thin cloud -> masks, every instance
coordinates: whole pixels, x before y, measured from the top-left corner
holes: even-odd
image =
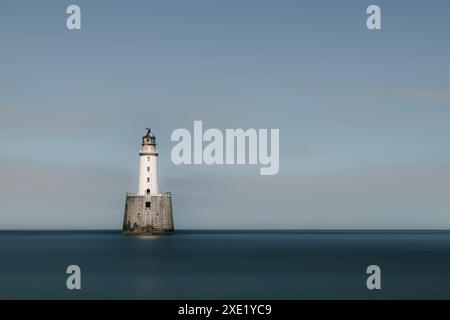
[[[96,112],[83,110],[83,111],[61,108],[33,107],[22,107],[0,106],[0,133],[32,133],[35,135],[39,133],[52,133],[56,134],[75,133],[87,130],[95,130],[105,122],[100,120],[102,116]]]
[[[446,102],[450,101],[450,88],[419,88],[415,89],[400,90],[399,93],[402,96],[413,98],[426,99],[437,101],[441,101]]]

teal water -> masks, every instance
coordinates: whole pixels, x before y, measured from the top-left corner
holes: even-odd
[[[2,231],[0,235],[0,299],[255,299],[373,299],[450,298],[450,231],[394,231],[390,232],[370,231],[179,231],[174,236],[142,237],[126,237],[115,231]],[[82,291],[70,291],[66,289],[66,267],[73,264],[80,265],[82,272]],[[382,291],[369,291],[366,287],[366,267],[372,264],[378,264],[382,270]]]

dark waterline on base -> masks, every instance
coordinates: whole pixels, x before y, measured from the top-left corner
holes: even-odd
[[[325,231],[305,230],[181,230],[170,236],[129,237],[116,230],[86,231],[0,231],[0,299],[214,299],[376,299],[389,298],[400,299],[421,298],[450,299],[450,231],[394,230],[385,231],[371,230],[329,230]],[[66,267],[74,263],[82,268],[82,291],[70,291],[66,289]],[[382,291],[369,291],[366,287],[366,267],[372,264],[378,264],[382,270]]]

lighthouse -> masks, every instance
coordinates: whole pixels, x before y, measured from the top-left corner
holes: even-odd
[[[158,152],[156,146],[156,140],[155,136],[151,133],[151,129],[147,128],[147,134],[143,138],[140,155],[140,163],[139,186],[139,190],[138,194],[142,196],[147,195],[155,195],[155,196],[159,194],[158,183]]]
[[[123,227],[123,233],[129,235],[148,235],[171,234],[174,230],[173,223],[172,200],[172,195],[168,192],[162,194],[159,189],[158,180],[158,154],[156,138],[148,127],[147,132],[142,138],[142,142],[139,154],[139,175],[138,192],[134,194],[128,193],[126,197]]]

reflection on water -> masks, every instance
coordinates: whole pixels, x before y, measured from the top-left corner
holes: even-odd
[[[20,232],[0,232],[0,299],[20,298],[107,299],[234,299],[397,298],[450,298],[450,232],[413,232],[279,231],[178,231],[174,236],[140,237],[124,236],[115,231],[96,231]],[[377,263],[382,268],[382,290],[376,292],[366,290],[366,266]],[[82,272],[82,290],[78,292],[66,290],[66,267],[72,264],[80,265]]]

